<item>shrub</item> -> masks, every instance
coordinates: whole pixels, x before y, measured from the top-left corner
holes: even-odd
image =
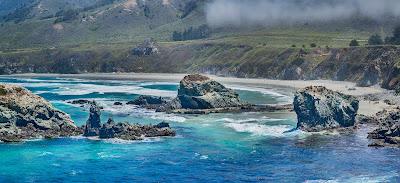
[[[317,47],[316,43],[312,43],[311,42],[310,47],[314,48]]]
[[[182,32],[174,31],[172,35],[172,40],[175,41],[180,41],[191,40],[207,38],[210,36],[211,32],[210,28],[206,25],[202,25],[197,28],[190,27],[190,28],[185,30]]]
[[[359,42],[355,39],[351,40],[351,41],[349,45],[351,47],[355,47],[359,46]]]
[[[368,44],[371,45],[382,45],[383,43],[382,37],[380,36],[381,35],[375,34],[371,36],[370,37],[368,41]]]

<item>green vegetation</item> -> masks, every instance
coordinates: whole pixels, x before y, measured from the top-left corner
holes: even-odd
[[[318,46],[314,43],[311,43],[310,46],[312,48],[314,48]]]
[[[211,32],[210,28],[206,25],[202,25],[197,28],[190,27],[190,28],[182,32],[174,31],[172,35],[172,40],[175,41],[182,41],[191,40],[202,39],[210,37]]]
[[[0,96],[3,96],[7,94],[7,90],[4,89],[4,86],[0,86]]]
[[[385,39],[385,43],[388,44],[396,45],[400,45],[400,26],[396,26],[398,27],[395,27],[393,31],[393,35],[390,37],[386,37]]]
[[[384,43],[381,36],[377,34],[375,34],[371,36],[370,37],[368,40],[368,45],[373,45],[371,46],[376,45],[382,45]]]
[[[79,11],[78,10],[70,9],[66,9],[68,10],[63,10],[59,12],[57,12],[55,16],[58,17],[55,21],[54,23],[58,23],[67,21],[71,21],[77,19],[79,14]]]
[[[190,1],[186,2],[182,8],[180,8],[182,13],[181,18],[185,18],[186,17],[193,11],[198,7],[198,5],[196,1],[197,0],[188,0]]]
[[[358,41],[355,39],[354,39],[350,42],[349,46],[351,47],[355,47],[360,46]]]

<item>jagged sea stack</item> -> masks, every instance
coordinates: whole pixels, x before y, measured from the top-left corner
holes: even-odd
[[[85,127],[84,136],[90,137],[91,136],[98,136],[99,134],[99,128],[101,128],[101,118],[100,120],[101,113],[101,109],[96,102],[93,102],[90,107],[90,113],[89,118],[86,123]]]
[[[0,140],[7,142],[16,142],[28,139],[44,137],[47,138],[51,138],[63,136],[71,136],[78,135],[82,132],[75,125],[69,116],[65,113],[56,109],[47,101],[41,97],[30,92],[22,87],[10,85],[0,85]]]
[[[359,107],[359,101],[354,97],[333,91],[326,88],[322,86],[311,86],[300,90],[296,92],[294,100],[294,109],[297,115],[298,121],[297,128],[301,130],[311,132],[315,132],[343,127],[349,127],[354,126],[357,112]]]

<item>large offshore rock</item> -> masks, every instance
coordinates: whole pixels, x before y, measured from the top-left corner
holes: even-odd
[[[294,102],[294,109],[297,115],[298,121],[297,128],[304,131],[315,132],[324,130],[337,128],[344,127],[349,127],[354,126],[356,120],[356,116],[359,106],[359,102],[356,98],[330,90],[324,87],[320,86],[311,86],[304,89],[298,90],[295,95]]]
[[[49,138],[64,136],[68,136],[79,135],[81,132],[74,124],[70,117],[65,113],[56,109],[47,101],[41,97],[30,92],[22,87],[10,85],[0,85],[0,140],[9,142],[20,141],[27,139],[44,137]]]
[[[227,88],[221,84],[207,77],[197,74],[189,75],[184,77],[180,82],[177,98],[169,102],[165,105],[158,109],[158,111],[164,111],[180,109],[211,109],[220,108],[239,107],[243,105],[239,98],[238,94],[232,90]]]
[[[89,118],[86,123],[84,131],[84,136],[98,136],[99,134],[99,129],[101,126],[101,117],[100,119],[101,113],[101,108],[97,105],[96,101],[95,103],[94,101],[90,107],[90,111]]]
[[[400,147],[400,112],[397,108],[397,110],[389,111],[384,111],[377,114],[377,119],[379,122],[378,128],[373,131],[369,133],[368,138],[373,139],[376,141],[369,146],[395,146]]]

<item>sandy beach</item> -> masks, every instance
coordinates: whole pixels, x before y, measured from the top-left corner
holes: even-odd
[[[392,95],[390,91],[381,88],[377,86],[369,87],[357,87],[355,83],[342,81],[320,80],[309,80],[305,81],[301,80],[281,80],[240,78],[228,77],[223,77],[212,75],[207,75],[210,77],[221,83],[228,85],[253,87],[263,89],[272,89],[277,92],[291,96],[296,89],[302,88],[313,85],[316,86],[324,86],[332,90],[346,94],[355,96],[360,99],[360,105],[359,114],[368,115],[368,116],[373,115],[382,110],[395,107],[385,103],[384,100],[388,98],[393,99],[398,97]],[[153,73],[92,73],[88,74],[22,74],[10,75],[14,77],[50,77],[73,78],[83,79],[102,80],[136,80],[166,82],[178,82],[187,74],[175,74]],[[378,101],[372,101],[366,100],[361,96],[372,95],[380,96]]]

